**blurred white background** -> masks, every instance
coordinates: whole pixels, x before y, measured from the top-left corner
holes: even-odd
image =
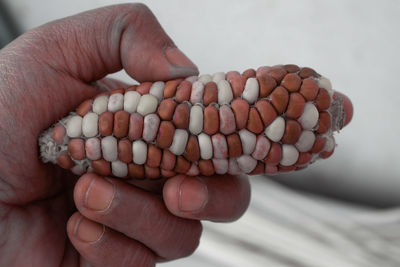
[[[229,1],[194,1],[176,0],[164,1],[148,0],[143,2],[151,8],[166,31],[176,43],[198,66],[202,73],[235,70],[242,71],[251,67],[291,63],[315,68],[318,72],[330,78],[334,88],[346,94],[352,99],[355,111],[353,121],[335,137],[339,145],[331,159],[316,163],[308,169],[294,174],[279,176],[273,179],[280,180],[287,184],[341,198],[381,206],[396,205],[400,203],[400,122],[398,118],[400,111],[400,15],[400,1],[394,0],[375,1],[371,0],[341,0],[333,1],[323,0],[281,1],[277,0]],[[21,28],[27,30],[47,22],[90,9],[123,1],[99,0],[73,0],[65,1],[43,0],[39,1],[17,0],[5,0]],[[267,257],[260,259],[254,256],[245,259],[245,264],[235,264],[217,260],[218,255],[209,259],[211,263],[199,261],[198,266],[249,266],[301,266],[275,264]],[[236,232],[242,222],[242,228],[253,214],[258,214],[254,200],[248,214],[232,228]],[[363,262],[328,265],[324,260],[314,266],[370,266]],[[269,196],[255,187],[254,198],[262,203],[264,197],[267,203]],[[203,245],[194,258],[200,255],[210,255],[210,247]],[[124,73],[118,73],[117,77],[129,79]],[[346,253],[332,256],[324,259],[335,259]],[[195,264],[193,259],[188,263]],[[299,219],[300,224],[305,221]]]

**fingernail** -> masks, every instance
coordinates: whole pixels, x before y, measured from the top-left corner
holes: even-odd
[[[194,212],[202,210],[206,204],[208,200],[208,192],[207,188],[204,183],[203,183],[197,179],[193,178],[185,178],[182,182],[179,189],[179,209],[184,212]]]
[[[77,221],[74,233],[81,241],[91,243],[98,241],[102,236],[105,230],[104,226],[102,225],[89,220],[81,216]]]
[[[197,75],[198,71],[197,67],[181,50],[176,47],[167,47],[165,50],[165,54],[166,58],[170,64],[171,65],[170,67],[171,75],[176,76],[182,76],[182,77],[186,76]]]
[[[109,208],[111,204],[114,197],[114,185],[110,183],[110,182],[103,178],[95,177],[91,182],[85,196],[85,206],[90,209],[97,211],[103,211]]]

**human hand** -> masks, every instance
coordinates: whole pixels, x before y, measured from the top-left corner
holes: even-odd
[[[231,221],[239,217],[248,206],[250,191],[247,178],[230,176],[212,177],[194,177],[176,176],[167,180],[135,182],[131,184],[115,179],[108,179],[92,174],[83,175],[77,182],[74,176],[50,164],[42,164],[38,157],[37,139],[40,133],[83,101],[99,93],[99,80],[110,88],[119,87],[120,83],[103,78],[108,74],[124,68],[129,75],[140,81],[164,80],[197,74],[197,67],[176,48],[172,41],[164,32],[149,9],[139,3],[102,8],[50,23],[28,32],[0,51],[0,262],[0,266],[153,266],[156,262],[179,258],[191,254],[197,246],[201,233],[201,218],[216,221]]]

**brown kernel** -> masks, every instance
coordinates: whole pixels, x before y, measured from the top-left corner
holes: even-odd
[[[204,106],[207,106],[212,103],[216,103],[218,100],[218,92],[216,83],[211,81],[206,84],[204,88],[203,101]]]
[[[99,131],[102,136],[108,136],[112,134],[114,121],[114,114],[110,112],[106,111],[108,112],[103,112],[99,117]]]
[[[281,114],[285,112],[289,99],[289,95],[288,91],[284,88],[280,86],[276,88],[275,89],[270,95],[271,101],[273,105],[278,112],[278,114]]]
[[[148,179],[156,179],[160,177],[160,170],[159,168],[151,167],[147,165],[144,166],[145,177]]]
[[[242,76],[246,79],[253,77],[257,76],[256,75],[256,71],[253,69],[252,68],[245,70],[242,74]]]
[[[204,110],[204,127],[203,125],[204,132],[208,134],[208,135],[212,135],[216,133],[219,129],[219,121],[218,110],[213,106],[207,106]]]
[[[182,80],[183,79],[174,79],[176,80],[171,80],[166,82],[165,84],[164,91],[164,98],[171,98],[175,96],[176,90],[179,84]]]
[[[65,153],[60,154],[57,159],[57,164],[61,167],[65,169],[71,169],[74,165],[74,163],[69,155],[65,152]]]
[[[176,157],[170,150],[166,149],[164,149],[163,152],[162,159],[160,167],[165,170],[169,171],[173,170],[176,164]]]
[[[316,106],[319,111],[325,110],[329,108],[331,103],[331,98],[327,90],[323,88],[321,88],[320,87],[319,92],[315,100]]]
[[[125,93],[129,91],[136,91],[136,90],[138,86],[139,85],[133,85],[125,89]]]
[[[280,144],[275,142],[271,142],[271,147],[264,161],[267,165],[277,165],[281,161],[282,155],[282,148]]]
[[[325,138],[319,135],[317,135],[315,141],[311,150],[309,151],[312,153],[318,154],[319,153],[323,150],[325,146],[326,140]]]
[[[169,147],[172,143],[175,130],[175,128],[173,124],[169,121],[162,121],[160,124],[159,130],[158,130],[156,142],[157,146],[164,149]]]
[[[276,81],[269,75],[265,75],[261,76],[257,76],[257,78],[259,85],[259,94],[260,98],[263,98],[268,96],[273,90],[277,85]]]
[[[129,126],[129,133],[128,135],[130,140],[132,141],[138,139],[140,139],[142,136],[144,121],[144,120],[143,116],[138,113],[134,113],[130,115]]]
[[[83,117],[84,116],[90,111],[91,111],[92,107],[93,99],[88,99],[81,103],[76,110],[76,112],[79,116]]]
[[[290,96],[288,106],[285,114],[287,118],[295,119],[299,118],[302,114],[304,109],[305,104],[305,100],[301,94],[297,93],[291,93]]]
[[[120,93],[120,94],[124,94],[125,93],[125,89],[123,88],[119,88],[117,89],[113,89],[110,93],[110,95]]]
[[[158,167],[160,166],[162,154],[162,151],[154,145],[153,144],[149,144],[148,147],[147,158],[146,165],[153,168]]]
[[[283,144],[295,144],[298,140],[301,134],[302,129],[300,124],[297,121],[288,119],[286,122],[285,127],[285,131],[283,136],[281,140]]]
[[[252,171],[248,174],[251,175],[263,174],[265,169],[265,164],[260,161],[257,161],[257,165],[256,166],[253,170],[254,171]]]
[[[172,118],[177,104],[176,103],[173,99],[169,98],[161,101],[158,108],[158,114],[161,120],[171,120]]]
[[[299,90],[301,85],[301,79],[297,74],[293,73],[289,73],[283,79],[281,84],[290,92],[295,92]]]
[[[143,179],[145,178],[145,174],[143,165],[139,165],[134,163],[130,163],[129,165],[128,163],[128,169],[129,177],[133,178],[134,179]]]
[[[176,108],[173,117],[173,122],[177,129],[187,129],[189,125],[189,120],[190,112],[189,105],[186,103],[180,103]]]
[[[246,78],[241,75],[236,75],[238,76],[234,76],[229,80],[230,86],[231,84],[232,91],[234,98],[237,98],[241,96],[246,82]]]
[[[247,124],[249,112],[250,108],[248,102],[244,100],[239,98],[240,99],[236,99],[231,103],[231,107],[234,113],[236,125],[236,128],[240,130],[241,129],[245,128]]]
[[[190,136],[187,143],[185,151],[183,155],[188,161],[194,162],[199,160],[200,156],[200,150],[197,138],[195,135],[190,135]]]
[[[297,65],[291,64],[287,64],[282,67],[289,73],[295,73],[299,71],[300,71],[300,69]]]
[[[302,94],[304,98],[308,101],[313,101],[316,97],[318,93],[319,90],[318,85],[312,78],[307,78],[303,80],[300,90],[300,94]]]
[[[187,101],[190,99],[192,83],[186,80],[185,80],[181,82],[177,88],[176,95],[175,95],[177,102],[181,103],[182,102]]]
[[[331,121],[330,115],[329,113],[324,111],[319,113],[319,119],[317,132],[318,134],[322,134],[328,131],[330,127]]]
[[[128,112],[121,110],[119,111],[117,111],[114,116],[114,122],[113,133],[116,138],[121,138],[127,136],[129,127],[130,114]]]
[[[316,71],[311,68],[307,67],[305,67],[300,70],[299,76],[304,79],[305,78],[312,77],[310,76],[314,77],[318,77],[320,76]]]
[[[102,176],[109,176],[111,173],[111,168],[110,163],[103,159],[99,159],[99,160],[92,161],[91,167],[93,168],[94,172]]]
[[[85,147],[84,142],[82,139],[78,138],[73,138],[75,139],[71,139],[68,144],[68,151],[73,159],[79,160],[83,160],[84,159],[86,154],[85,151]]]
[[[262,122],[259,114],[256,108],[252,107],[253,108],[250,108],[248,121],[247,125],[247,129],[252,132],[256,134],[260,134],[263,130],[264,129],[263,124],[263,122]]]
[[[285,69],[281,67],[277,66],[273,66],[275,67],[271,67],[265,72],[268,74],[273,78],[279,83],[281,82],[284,77],[287,73]]]
[[[227,136],[228,153],[230,158],[233,158],[238,157],[242,155],[242,146],[239,135],[235,133]]]
[[[260,100],[256,102],[255,106],[257,109],[265,127],[266,127],[274,121],[277,116],[277,113],[275,109],[269,101],[264,100]]]
[[[64,139],[66,135],[66,130],[64,126],[60,124],[57,124],[52,130],[52,138],[55,142],[59,144],[63,143]]]
[[[118,156],[119,160],[125,163],[129,163],[132,162],[132,156],[133,158],[132,151],[132,146],[131,142],[127,139],[123,139],[118,141]]]
[[[188,170],[189,170],[191,165],[189,161],[187,161],[184,157],[180,156],[178,156],[176,162],[175,169],[173,170],[177,173],[186,174]]]
[[[210,176],[215,174],[215,172],[213,164],[211,160],[200,160],[198,163],[199,169],[201,174],[205,176]]]
[[[137,88],[136,91],[142,95],[147,94],[148,94],[150,89],[152,85],[152,82],[145,82],[141,83]]]

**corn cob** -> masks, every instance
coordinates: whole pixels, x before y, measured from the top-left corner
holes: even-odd
[[[147,82],[124,89],[119,89],[98,95],[92,99],[86,100],[71,113],[42,134],[39,139],[42,162],[52,162],[79,175],[87,171],[106,176],[141,179],[148,178],[169,177],[179,173],[189,175],[240,174],[274,174],[302,169],[320,158],[329,158],[335,150],[334,131],[338,131],[350,121],[353,113],[351,102],[346,96],[332,90],[330,81],[310,68],[300,68],[295,65],[280,65],[246,70],[241,74],[236,71],[197,76],[163,82]]]

